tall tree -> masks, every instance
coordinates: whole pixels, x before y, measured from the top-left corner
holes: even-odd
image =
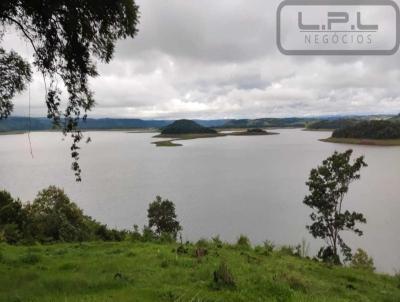
[[[42,74],[46,84],[46,102],[48,114],[48,118],[53,120],[54,124],[62,129],[64,134],[72,134],[73,142],[71,147],[72,165],[77,181],[81,179],[80,174],[81,170],[78,163],[79,155],[79,148],[78,143],[82,140],[83,136],[79,128],[79,122],[86,119],[87,112],[91,110],[95,103],[92,92],[88,84],[89,78],[97,76],[95,59],[108,63],[111,59],[114,52],[115,44],[118,39],[136,36],[139,16],[138,7],[133,0],[53,0],[49,1],[37,0],[1,0],[0,5],[0,44],[7,28],[12,26],[30,43],[34,51],[34,65]],[[0,119],[9,116],[13,108],[11,100],[14,95],[24,89],[26,84],[31,78],[31,70],[28,62],[24,62],[22,58],[15,52],[6,52],[0,45]],[[56,86],[59,79],[64,83],[68,96],[68,101],[62,105],[61,90]]]
[[[319,255],[323,259],[337,264],[340,263],[339,247],[347,262],[351,259],[351,249],[344,241],[341,235],[342,231],[351,231],[360,236],[364,233],[356,227],[356,223],[366,223],[364,216],[360,213],[344,210],[343,205],[344,198],[349,189],[349,185],[354,181],[360,179],[360,169],[367,166],[362,155],[352,163],[350,163],[351,156],[353,151],[349,150],[343,153],[334,152],[334,154],[323,161],[321,166],[311,170],[308,182],[305,182],[309,188],[310,194],[305,197],[303,203],[315,210],[310,216],[313,223],[306,227],[315,238],[320,238],[326,241],[327,247],[321,249]]]
[[[154,227],[156,232],[159,236],[164,233],[172,235],[176,238],[178,232],[182,229],[176,215],[175,210],[175,206],[173,202],[167,199],[163,200],[160,196],[157,196],[155,201],[151,202],[149,206],[148,211],[149,227],[152,228]]]

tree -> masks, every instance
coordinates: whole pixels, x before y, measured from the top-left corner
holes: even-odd
[[[6,28],[13,26],[32,47],[34,51],[34,66],[42,73],[46,88],[46,102],[48,113],[48,118],[53,120],[54,124],[63,130],[64,135],[70,133],[73,139],[73,143],[71,147],[72,165],[77,181],[81,180],[79,162],[79,143],[83,137],[79,127],[79,122],[86,119],[87,114],[93,107],[95,102],[88,84],[89,78],[97,76],[95,59],[108,63],[111,59],[114,52],[115,44],[118,39],[136,36],[139,16],[139,9],[133,0],[56,0],[48,1],[26,0],[1,0],[0,5],[0,44]],[[0,46],[0,119],[7,117],[11,114],[13,107],[11,100],[14,95],[24,89],[26,84],[31,78],[31,72],[30,65],[14,52],[7,52]],[[65,87],[68,97],[68,101],[61,110],[61,91],[56,85],[62,81]]]
[[[176,220],[177,216],[175,212],[175,206],[173,202],[167,199],[163,200],[160,196],[157,196],[155,201],[151,202],[149,206],[148,211],[149,227],[152,228],[154,227],[157,235],[160,236],[165,233],[172,235],[176,239],[178,232],[183,229],[180,225],[179,221]]]
[[[364,233],[356,227],[356,223],[367,223],[362,213],[352,212],[343,209],[343,203],[345,195],[348,192],[350,183],[361,178],[359,172],[361,168],[367,166],[363,156],[359,157],[353,163],[349,163],[353,150],[348,150],[343,153],[334,152],[334,154],[323,161],[321,166],[311,170],[308,182],[305,182],[309,188],[310,194],[305,197],[303,203],[315,210],[310,216],[313,223],[306,227],[314,237],[324,239],[328,246],[320,250],[319,257],[326,261],[332,262],[336,264],[340,264],[339,246],[342,253],[345,257],[345,261],[351,260],[351,249],[343,240],[340,234],[344,231],[351,231],[360,236]]]
[[[23,234],[23,228],[25,217],[25,213],[22,204],[19,200],[14,200],[8,192],[4,191],[0,191],[0,232],[5,241],[9,243],[16,243],[22,238]]]
[[[90,234],[89,224],[91,219],[83,214],[83,212],[75,203],[71,202],[68,196],[60,189],[54,186],[51,186],[39,192],[32,204],[27,205],[26,208],[28,215],[27,230],[31,235],[31,237],[41,241],[64,241],[69,242],[86,240],[90,239]]]

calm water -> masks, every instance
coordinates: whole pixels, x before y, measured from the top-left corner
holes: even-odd
[[[305,228],[310,210],[301,203],[307,191],[305,184],[309,171],[335,150],[345,150],[351,146],[318,142],[318,138],[329,137],[328,132],[307,132],[299,130],[279,130],[280,135],[257,137],[227,137],[185,141],[184,147],[172,148],[158,148],[150,144],[152,134],[132,134],[121,132],[91,132],[93,142],[84,146],[81,155],[81,163],[83,170],[83,183],[74,183],[68,150],[69,142],[61,140],[61,133],[32,133],[34,159],[30,157],[27,135],[14,135],[0,136],[0,186],[25,201],[33,199],[37,192],[51,184],[63,187],[68,195],[91,216],[113,227],[129,228],[134,224],[143,225],[146,221],[146,212],[148,204],[157,194],[176,202],[178,214],[184,228],[184,238],[193,240],[218,234],[227,241],[234,241],[239,234],[247,234],[254,244],[268,239],[280,244],[297,244],[304,238],[310,242],[312,253],[321,243],[309,237]],[[352,146],[356,155],[365,155],[369,167],[362,170],[362,180],[353,184],[344,205],[351,209],[356,209],[364,213],[369,223],[361,228],[366,232],[360,239],[352,235],[347,237],[352,247],[361,247],[374,257],[378,270],[392,273],[394,269],[400,269],[400,218],[400,147]]]

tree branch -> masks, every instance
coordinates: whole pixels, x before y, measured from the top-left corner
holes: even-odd
[[[2,16],[2,17],[14,23],[20,28],[24,35],[30,42],[36,54],[39,56],[39,54],[35,45],[32,38],[30,36],[24,27],[20,22],[9,16],[3,15]]]

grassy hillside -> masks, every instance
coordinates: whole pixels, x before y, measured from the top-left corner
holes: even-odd
[[[365,271],[341,267],[330,267],[311,260],[290,256],[286,250],[268,253],[262,248],[250,249],[245,247],[211,244],[206,245],[207,253],[204,257],[195,257],[195,246],[185,244],[184,253],[176,253],[178,244],[135,243],[131,242],[111,243],[62,244],[29,247],[0,245],[0,301],[97,301],[247,301],[316,301],[353,301],[371,302],[386,301],[400,301],[400,279]],[[224,260],[233,277],[236,286],[226,287],[213,281],[213,274]]]

